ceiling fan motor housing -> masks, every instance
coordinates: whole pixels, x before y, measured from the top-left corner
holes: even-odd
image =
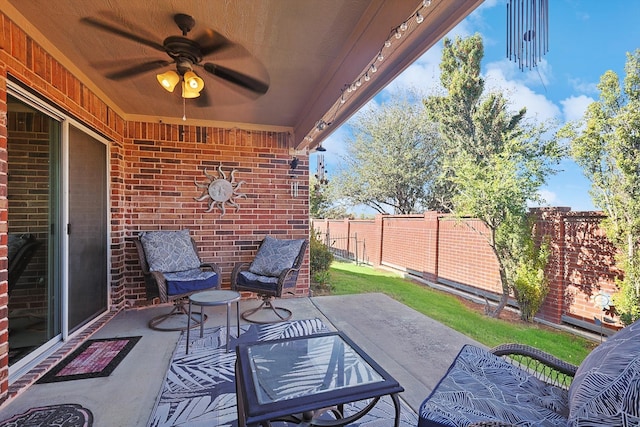
[[[201,51],[200,45],[196,42],[187,38],[179,36],[169,36],[164,40],[163,44],[168,55],[178,63],[178,70],[182,73],[191,69],[191,67],[181,71],[181,64],[188,61],[191,65],[200,63],[203,58]]]

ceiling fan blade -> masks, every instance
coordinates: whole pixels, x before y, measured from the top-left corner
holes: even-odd
[[[257,93],[264,94],[269,90],[269,85],[265,83],[247,75],[213,63],[206,63],[202,65],[206,71],[213,75],[242,87],[246,88]]]
[[[91,17],[83,17],[80,21],[84,23],[100,29],[125,38],[142,44],[150,47],[162,52],[166,52],[163,45],[148,39],[139,36],[123,29],[114,26],[110,24]]]
[[[203,57],[224,49],[230,47],[231,45],[230,41],[219,33],[211,29],[206,29],[204,33],[203,33],[195,40],[201,47],[200,51]]]
[[[125,78],[132,77],[136,75],[148,72],[169,65],[175,61],[157,60],[147,62],[135,65],[131,67],[127,68],[114,72],[106,74],[106,77],[113,80],[119,80]]]
[[[211,105],[210,100],[206,87],[200,92],[200,96],[196,99],[196,105],[199,107],[207,107]]]

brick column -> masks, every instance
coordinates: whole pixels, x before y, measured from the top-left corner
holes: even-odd
[[[536,216],[536,237],[540,239],[546,235],[550,237],[550,246],[551,252],[546,271],[549,287],[549,292],[537,316],[542,319],[558,324],[562,323],[561,320],[564,309],[564,295],[566,287],[564,269],[564,264],[566,247],[565,226],[565,217],[571,208],[559,207],[557,208],[539,208],[531,209],[531,213]]]
[[[438,280],[438,266],[439,244],[439,223],[440,213],[433,211],[429,211],[424,214],[425,223],[424,225],[429,237],[425,250],[424,270],[422,275],[424,279],[436,283]]]
[[[375,241],[374,239],[373,245],[371,262],[373,266],[380,266],[382,262],[382,256],[383,234],[383,214],[376,214],[374,222],[375,222],[374,231]]]

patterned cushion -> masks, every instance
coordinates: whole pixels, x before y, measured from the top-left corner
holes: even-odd
[[[266,236],[248,270],[257,275],[275,277],[279,276],[283,271],[292,267],[304,241],[303,239],[288,240],[282,239],[275,239],[270,236]]]
[[[569,425],[574,427],[585,426],[640,426],[640,366],[640,320],[635,323],[622,329],[604,343],[600,345],[587,356],[578,369],[569,391],[570,404]]]
[[[169,272],[183,271],[198,268],[201,263],[193,248],[189,231],[189,229],[177,231],[154,231],[144,232],[140,234],[140,239],[144,249],[150,271]]]
[[[419,427],[436,426],[466,426],[474,422],[487,421],[503,421],[522,426],[567,426],[567,391],[560,388],[548,385],[516,366],[484,349],[465,344],[445,375],[421,406],[419,413]]]

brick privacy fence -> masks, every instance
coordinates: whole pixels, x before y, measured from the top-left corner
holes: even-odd
[[[494,300],[498,300],[501,290],[497,262],[487,242],[487,229],[481,221],[474,219],[459,220],[436,212],[427,212],[420,215],[378,215],[372,220],[338,220],[312,219],[313,227],[333,250],[347,258],[361,262],[374,266],[388,267],[429,282],[443,284]],[[536,318],[556,324],[568,324],[600,332],[599,322],[603,319],[610,320],[592,301],[590,297],[600,291],[611,295],[616,291],[615,279],[620,273],[614,266],[615,249],[605,236],[599,225],[604,215],[598,212],[573,212],[568,208],[535,208],[530,211],[536,218],[536,233],[538,237],[546,235],[550,238],[551,254],[546,273],[550,287],[549,293]]]

